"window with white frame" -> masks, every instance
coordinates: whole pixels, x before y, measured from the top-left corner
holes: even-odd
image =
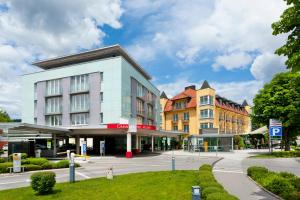
[[[61,110],[62,98],[60,97],[53,97],[49,98],[46,98],[46,112],[47,114],[54,113],[61,113],[62,109]]]
[[[184,132],[187,133],[189,132],[189,125],[184,125]]]
[[[137,96],[139,97],[143,97],[144,95],[144,89],[143,85],[137,82]]]
[[[189,120],[189,112],[185,112],[184,114],[184,118],[182,119],[186,120]]]
[[[201,129],[204,129],[213,128],[213,123],[201,123],[200,126]]]
[[[173,126],[173,131],[178,131],[178,126],[176,125]]]
[[[173,121],[176,121],[174,122],[178,121],[178,114],[173,114]]]
[[[71,98],[71,112],[82,112],[82,111],[84,112],[89,110],[89,94],[79,94],[77,95],[72,95]]]
[[[211,109],[204,109],[200,111],[200,119],[213,118],[213,110]]]
[[[50,116],[46,116],[46,125],[51,126],[61,126],[62,124],[62,115],[48,115]]]
[[[77,92],[88,91],[89,89],[89,78],[88,74],[83,74],[85,75],[72,76],[71,79],[71,92]]]
[[[200,105],[213,105],[213,96],[207,95],[205,96],[201,96],[200,99]]]
[[[54,80],[48,80],[46,83],[46,95],[48,96],[61,94],[62,90],[61,92],[61,79],[56,79]]]
[[[137,108],[136,106],[137,110],[137,114],[144,115],[144,102],[142,100],[138,99],[137,98],[136,104]]]
[[[72,125],[88,125],[89,119],[89,114],[87,113],[80,113],[76,114],[71,114],[71,121]]]

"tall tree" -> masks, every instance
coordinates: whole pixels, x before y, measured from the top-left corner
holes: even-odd
[[[7,112],[5,111],[0,109],[0,122],[10,122],[11,120]]]
[[[290,140],[296,136],[300,134],[300,73],[286,72],[284,73],[279,73],[272,79],[270,83],[265,84],[264,86],[255,97],[253,101],[254,102],[252,120],[259,124],[269,125],[269,119],[277,119],[281,120],[283,124],[284,138],[285,150],[289,150]]]
[[[274,52],[277,53],[275,54],[287,56],[286,66],[293,71],[300,71],[300,0],[283,0],[286,1],[289,7],[285,10],[281,16],[279,21],[273,23],[272,25],[273,31],[273,35],[284,34],[289,34],[288,38],[285,44]]]

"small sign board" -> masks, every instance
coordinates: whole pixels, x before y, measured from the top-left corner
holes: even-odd
[[[105,155],[105,141],[100,141],[100,154],[101,156]]]
[[[47,141],[47,149],[51,149],[51,141]]]
[[[86,141],[83,141],[82,143],[82,147],[81,151],[82,155],[84,155],[85,157],[87,150],[87,145]]]
[[[21,172],[21,153],[14,153],[13,156],[13,172]]]
[[[274,119],[270,119],[269,130],[269,134],[271,139],[281,139],[282,137],[283,132],[282,128],[282,124],[281,121]]]

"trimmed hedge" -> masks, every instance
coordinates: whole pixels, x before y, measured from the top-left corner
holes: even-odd
[[[25,170],[26,171],[32,171],[41,170],[42,168],[42,166],[31,164],[26,164],[25,166],[24,164]]]
[[[3,163],[7,161],[5,159],[0,157],[0,163]]]
[[[50,162],[45,158],[29,158],[27,159],[29,162],[29,164],[37,165],[41,166],[45,163],[46,163]]]
[[[9,171],[9,169],[8,168],[13,166],[13,163],[11,162],[7,162],[3,163],[0,163],[0,173],[8,173]]]
[[[212,171],[212,167],[209,165],[202,165],[199,169],[199,184],[200,186],[202,191],[201,194],[203,200],[237,200],[237,198],[236,197],[229,194],[227,192],[223,187],[223,186],[216,181],[213,175]]]
[[[55,177],[55,173],[53,172],[38,172],[33,174],[32,173],[31,180],[31,185],[34,191],[35,191],[39,194],[44,194],[51,193],[56,182]]]
[[[293,174],[285,172],[275,173],[277,172],[269,171],[267,168],[254,166],[248,168],[247,173],[252,179],[259,183],[259,184],[273,193],[283,198],[288,200],[293,199],[294,200],[300,199],[300,178],[299,178]]]

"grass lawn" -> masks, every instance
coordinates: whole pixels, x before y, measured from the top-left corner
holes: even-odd
[[[171,200],[178,200],[191,199],[191,186],[196,184],[199,177],[199,171],[177,171],[173,172],[169,171],[163,172],[151,172],[131,174],[117,176],[111,181],[104,178],[99,178],[81,181],[72,184],[68,183],[62,183],[56,184],[53,194],[40,196],[35,194],[31,187],[0,191],[0,199],[11,200],[16,200],[23,199],[27,200],[40,199],[66,199],[71,200],[80,199],[123,200],[150,200],[157,199],[162,200],[166,199]]]
[[[254,156],[250,156],[250,158],[287,158],[300,157],[300,151],[298,150],[296,151],[276,151],[271,153],[267,153],[259,154]]]

